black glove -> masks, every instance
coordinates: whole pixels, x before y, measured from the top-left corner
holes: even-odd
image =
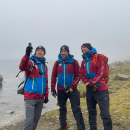
[[[44,101],[44,103],[47,103],[49,101],[48,98],[45,98]]]
[[[73,88],[69,86],[65,92],[65,93],[69,93],[73,92]]]
[[[51,93],[54,98],[56,98],[57,94],[55,89],[54,89],[50,91],[52,92]]]
[[[93,91],[93,87],[89,84],[86,86],[89,90]]]
[[[28,46],[27,48],[26,46],[26,55],[29,56],[30,56],[30,54],[32,51],[33,47],[32,46]]]

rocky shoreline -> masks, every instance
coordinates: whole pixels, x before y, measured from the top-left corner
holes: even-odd
[[[112,65],[116,67],[110,70],[110,80],[108,84],[109,91],[110,95],[110,111],[112,119],[113,125],[113,130],[130,130],[130,108],[129,104],[130,100],[130,77],[129,79],[130,73],[130,61],[119,64],[116,63]],[[40,119],[36,130],[57,130],[59,127],[59,111],[58,109],[54,109],[43,114]],[[80,83],[78,86],[78,90],[80,91],[80,96],[81,106],[83,117],[85,122],[85,126],[86,130],[89,130],[88,115],[87,107],[86,103],[86,99],[85,95],[86,89],[84,85],[85,84]],[[71,109],[71,105],[69,101],[67,103],[67,122],[69,126],[68,130],[76,130],[76,123]],[[0,129],[1,130],[18,130],[22,129],[23,125],[24,125],[24,121],[20,121],[20,122],[13,124],[9,126],[5,126],[1,128]],[[97,106],[97,129],[99,130],[103,130],[103,123],[100,116],[100,111],[98,105]],[[121,74],[118,73],[120,72]]]

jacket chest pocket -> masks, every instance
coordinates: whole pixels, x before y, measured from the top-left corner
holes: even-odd
[[[34,71],[30,72],[29,78],[34,78],[35,76],[35,71],[33,70]]]
[[[73,64],[67,64],[66,73],[73,74],[74,74],[74,68]]]
[[[90,72],[96,72],[97,67],[93,61],[91,61],[90,66]]]
[[[58,64],[60,65],[57,67],[57,74],[59,74],[63,73],[63,71],[62,64]]]

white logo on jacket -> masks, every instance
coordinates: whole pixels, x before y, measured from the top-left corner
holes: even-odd
[[[35,65],[35,68],[38,69],[38,67],[39,66]]]

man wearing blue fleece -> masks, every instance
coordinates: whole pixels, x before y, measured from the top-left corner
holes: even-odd
[[[69,55],[69,47],[65,45],[63,45],[60,49],[60,53],[58,59],[54,64],[52,73],[51,82],[51,90],[52,96],[56,97],[56,89],[55,91],[56,79],[57,79],[58,100],[58,103],[60,107],[59,110],[60,113],[59,117],[61,128],[60,126],[59,130],[64,130],[68,128],[68,126],[66,120],[67,120],[66,115],[67,111],[66,106],[66,102],[68,98],[69,98],[71,105],[74,117],[76,121],[77,126],[77,130],[85,130],[84,121],[83,119],[81,110],[80,105],[80,100],[79,93],[77,89],[77,85],[79,81],[79,65],[77,59],[76,61],[70,53]]]

